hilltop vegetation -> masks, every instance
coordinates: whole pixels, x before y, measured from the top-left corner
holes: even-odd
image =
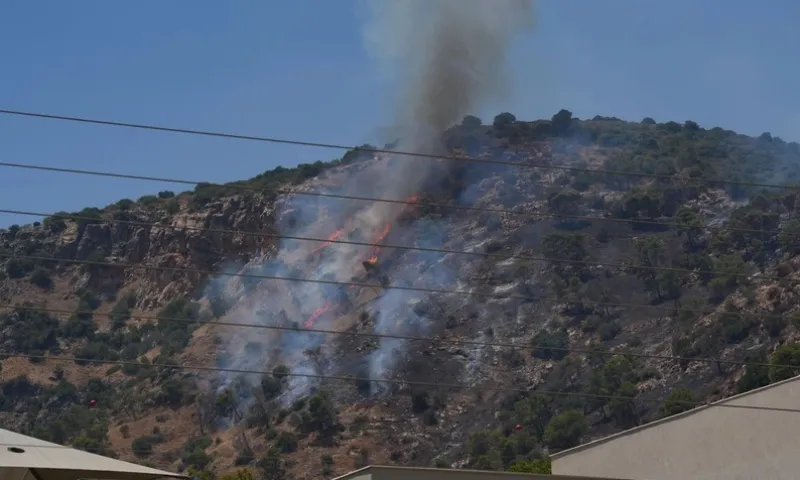
[[[717,128],[703,129],[693,121],[657,123],[650,117],[636,123],[601,117],[581,121],[564,109],[548,120],[521,122],[508,112],[498,115],[490,126],[471,116],[442,137],[449,153],[524,163],[531,167],[446,161],[447,181],[420,193],[422,202],[438,205],[462,202],[467,191],[480,212],[421,206],[418,222],[435,222],[448,232],[446,249],[463,249],[467,241],[480,241],[486,254],[517,256],[473,258],[458,273],[461,280],[482,292],[514,292],[515,297],[492,301],[476,298],[469,306],[450,310],[447,297],[434,295],[413,307],[429,319],[431,342],[416,342],[393,375],[412,381],[436,383],[456,377],[475,391],[402,384],[375,398],[366,380],[327,384],[287,406],[279,402],[295,365],[271,365],[253,388],[241,378],[222,389],[206,374],[180,367],[226,365],[218,325],[234,306],[204,275],[163,270],[171,267],[218,271],[235,260],[242,264],[275,255],[277,226],[276,192],[315,182],[326,174],[376,162],[367,145],[331,162],[275,169],[249,180],[226,185],[200,184],[192,192],[166,192],[73,213],[61,212],[40,222],[0,231],[0,248],[6,258],[0,280],[2,353],[28,356],[3,358],[0,388],[0,420],[4,427],[77,448],[211,477],[247,467],[260,477],[277,480],[293,475],[333,476],[369,463],[392,463],[538,472],[550,469],[547,454],[599,436],[690,409],[697,402],[747,390],[796,375],[800,359],[800,289],[796,288],[800,261],[798,188],[769,188],[759,184],[795,182],[800,174],[800,146],[765,133],[755,138]],[[362,377],[358,360],[373,347],[369,340],[329,337],[323,350],[306,353],[334,372]],[[374,312],[363,306],[380,294],[362,293],[363,302],[338,315],[350,331],[374,332]],[[748,359],[774,365],[769,368],[608,354],[609,350],[712,359]],[[471,349],[443,345],[443,339],[523,344],[523,348]],[[251,231],[261,235],[206,233],[202,228]],[[162,270],[123,268],[112,263],[156,265]],[[258,280],[247,279],[241,289],[257,295]],[[44,360],[43,356],[76,357],[80,362]],[[263,348],[256,333],[246,348]],[[486,386],[505,387],[508,392],[479,391]]]

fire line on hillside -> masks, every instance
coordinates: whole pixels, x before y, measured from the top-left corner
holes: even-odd
[[[360,261],[368,279],[380,272],[380,259],[381,247],[377,245],[384,241],[392,230],[392,223],[386,223],[383,227],[373,238],[371,242],[373,246],[358,253],[354,261]],[[317,321],[325,315],[344,310],[341,301],[326,299],[322,305],[313,311],[304,324],[304,328],[313,328]],[[334,231],[328,238],[312,251],[311,255],[319,255],[329,246],[342,237],[347,238],[355,231],[353,226],[345,226]],[[413,194],[407,200],[398,218],[412,218],[418,209],[416,203],[419,197]],[[350,285],[349,289],[354,289],[357,285]],[[382,284],[389,283],[382,280]]]

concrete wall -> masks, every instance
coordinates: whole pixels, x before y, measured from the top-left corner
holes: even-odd
[[[795,378],[657,422],[563,452],[552,457],[552,470],[554,475],[591,475],[603,477],[633,478],[641,480],[787,480],[800,478],[800,381]],[[762,409],[735,408],[754,406]],[[785,409],[799,410],[794,412]]]

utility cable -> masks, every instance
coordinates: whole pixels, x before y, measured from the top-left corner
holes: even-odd
[[[645,173],[641,172],[630,172],[600,169],[593,169],[545,164],[518,162],[472,157],[401,151],[363,147],[354,147],[340,144],[295,140],[273,137],[247,135],[162,126],[149,124],[143,124],[69,116],[5,109],[0,109],[0,114],[83,123],[88,124],[130,128],[164,132],[188,134],[201,136],[253,141],[342,150],[349,150],[423,158],[452,160],[456,161],[524,168],[537,168],[598,174],[615,175],[670,181],[678,180],[674,176]],[[774,188],[800,190],[800,186],[779,185],[717,179],[705,179],[698,183],[733,185],[767,188]]]
[[[682,224],[647,220],[621,219],[610,217],[602,217],[536,212],[538,213],[518,212],[513,210],[493,208],[424,202],[413,200],[387,199],[330,193],[307,191],[295,189],[263,189],[246,185],[232,184],[220,184],[198,181],[107,172],[6,162],[0,162],[0,167],[6,167],[63,173],[138,180],[189,185],[204,185],[261,194],[268,193],[278,195],[319,197],[353,201],[374,202],[410,206],[436,208],[497,214],[536,219],[541,218],[559,218],[589,221],[603,221],[626,224],[634,224],[682,228]],[[751,229],[737,229],[720,226],[707,225],[702,228],[761,233],[766,231]]]
[[[0,257],[10,257],[47,262],[81,264],[132,269],[157,270],[201,274],[211,276],[220,275],[259,279],[267,279],[283,281],[314,283],[348,286],[377,287],[388,289],[472,296],[479,296],[491,298],[510,298],[535,302],[536,298],[511,294],[497,294],[456,290],[402,286],[390,284],[386,285],[379,285],[353,281],[347,282],[330,280],[286,277],[246,273],[222,272],[179,267],[167,267],[72,259],[63,259],[30,255],[19,255],[7,252],[0,252]],[[556,258],[550,258],[542,256],[530,256],[512,255],[501,258],[516,258],[524,260],[575,265],[609,267],[627,269],[702,275],[716,275],[714,271],[695,270],[684,268],[620,263],[616,262],[605,262]],[[788,281],[798,283],[800,279],[772,276],[759,276],[760,279],[776,281]],[[427,249],[444,253],[462,253],[483,256],[489,256],[498,254],[465,252],[441,249]],[[746,273],[726,273],[726,276],[737,277],[748,277]],[[404,248],[390,245],[385,245],[385,248]],[[374,247],[382,244],[368,244]]]
[[[290,282],[345,286],[353,286],[371,288],[393,289],[405,291],[431,293],[448,294],[494,298],[509,298],[526,299],[531,301],[535,298],[515,295],[502,295],[478,292],[392,285],[385,285],[351,281],[347,282],[343,281],[286,277],[251,273],[217,272],[199,269],[178,267],[169,267],[149,265],[140,265],[97,261],[60,259],[53,257],[46,257],[26,255],[18,255],[0,252],[0,257],[16,258],[47,262],[62,263],[120,268],[121,269],[150,270],[189,274],[198,274],[210,276],[218,275],[263,280],[273,280]]]
[[[304,283],[311,283],[344,286],[354,286],[367,288],[390,289],[426,293],[449,294],[500,299],[513,299],[530,302],[535,302],[547,297],[540,296],[536,297],[503,293],[488,293],[460,290],[437,289],[433,288],[375,284],[363,282],[299,278],[237,272],[215,272],[207,270],[188,268],[130,264],[99,261],[60,259],[53,257],[46,257],[27,255],[17,255],[12,253],[0,252],[0,257],[15,258],[47,262],[99,266],[113,268],[163,271],[188,274],[200,274],[210,276],[218,275],[223,276]],[[631,309],[644,308],[669,312],[692,312],[704,314],[714,313],[716,310],[694,309],[680,309],[658,305],[625,303],[603,302],[588,300],[581,300],[582,303],[599,307],[620,308],[627,308]],[[743,315],[739,312],[724,312],[730,314]],[[772,277],[759,277],[767,279]]]
[[[170,316],[152,315],[137,315],[130,316],[139,320],[144,320],[195,325],[206,325],[219,327],[251,328],[302,334],[313,334],[336,335],[363,338],[384,339],[408,341],[419,341],[469,346],[534,350],[538,349],[586,355],[609,356],[616,356],[673,361],[760,367],[779,367],[796,368],[793,366],[759,362],[667,355],[641,353],[626,351],[602,350],[560,347],[552,347],[546,344],[533,343],[525,344],[467,340],[417,336],[323,329],[314,327],[299,327],[223,321],[204,321]],[[29,305],[0,304],[0,308],[28,311],[70,315],[76,313],[71,310],[40,307]],[[91,314],[111,317],[116,314],[112,312],[95,312]]]
[[[483,253],[453,250],[448,250],[407,246],[372,244],[372,243],[333,239],[297,236],[264,232],[229,229],[222,229],[210,227],[179,226],[133,220],[99,218],[79,214],[35,212],[31,211],[10,209],[0,209],[0,213],[39,217],[49,217],[75,221],[84,221],[91,222],[100,220],[104,223],[111,223],[142,227],[161,228],[221,234],[264,237],[335,244],[343,244],[385,248],[425,251],[482,256],[498,256],[502,258],[525,258],[514,255],[510,256],[500,254]],[[776,235],[784,232],[777,230],[763,230],[734,228],[719,226],[697,226],[701,229],[706,228],[727,231],[733,231],[747,233]],[[574,216],[586,220],[613,220],[622,223],[634,224],[643,223],[637,220],[625,219],[612,219],[605,217]],[[675,223],[643,222],[648,224],[678,228],[688,228],[683,225]],[[496,210],[495,213],[514,215],[528,215],[514,212],[510,210]],[[562,215],[550,214],[530,214],[531,217],[562,217]],[[405,205],[431,206],[431,204],[410,202]],[[383,199],[362,197],[362,199],[377,202],[383,202]],[[474,207],[459,207],[471,211]],[[800,236],[800,231],[796,235]]]
[[[298,373],[290,372],[282,375],[290,377],[351,382],[370,382],[387,384],[404,385],[430,388],[457,389],[493,392],[517,393],[559,397],[574,397],[578,398],[650,402],[656,402],[658,399],[638,399],[634,396],[630,396],[549,390],[531,390],[519,388],[468,385],[463,383],[444,383],[382,378],[360,377],[348,375],[330,375]],[[132,361],[93,359],[86,358],[8,353],[0,353],[0,358],[24,358],[43,361],[69,361],[79,363],[87,363],[132,366],[143,368],[153,368],[207,372],[221,372],[248,375],[273,375],[270,371],[246,369],[177,364],[157,363],[144,364]],[[796,413],[800,413],[800,408],[784,408],[746,405],[712,404],[706,402],[676,401],[687,405],[747,409]]]

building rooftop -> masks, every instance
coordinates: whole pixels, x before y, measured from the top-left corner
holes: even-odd
[[[554,461],[558,459],[628,435],[669,422],[679,421],[713,407],[720,407],[728,403],[772,389],[776,388],[795,381],[800,380],[800,376],[796,376],[791,378],[777,382],[745,392],[718,400],[692,409],[684,412],[650,422],[646,424],[588,442],[550,455],[550,459]],[[764,407],[766,410],[770,407]]]
[[[448,478],[454,480],[458,479],[481,480],[512,480],[516,479],[537,480],[625,480],[617,479],[576,476],[570,476],[493,471],[485,471],[462,469],[445,469],[374,465],[365,467],[335,478],[334,480],[348,480],[352,479],[370,477],[370,480],[406,478],[413,475],[416,480],[430,480]]]

